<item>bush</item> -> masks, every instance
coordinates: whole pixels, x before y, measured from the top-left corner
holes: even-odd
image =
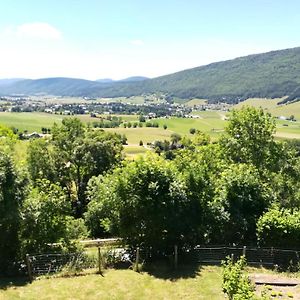
[[[196,130],[195,128],[190,128],[189,132],[191,133],[189,134],[195,134]]]
[[[226,261],[222,262],[223,270],[223,282],[222,284],[223,292],[227,294],[229,300],[254,300],[255,298],[254,291],[254,287],[251,283],[247,275],[244,271],[246,264],[246,260],[243,255],[235,264],[232,259],[228,257]]]
[[[280,209],[277,207],[273,207],[260,218],[257,223],[257,236],[260,246],[270,247],[299,248],[300,232],[300,211],[297,209],[292,210],[288,209]]]

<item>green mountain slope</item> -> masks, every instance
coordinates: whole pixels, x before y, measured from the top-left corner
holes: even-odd
[[[169,75],[156,78],[131,85],[127,85],[119,87],[115,86],[107,87],[100,92],[104,95],[117,96],[127,96],[139,94],[145,92],[165,92],[177,97],[186,98],[201,98],[208,99],[212,102],[222,100],[230,102],[235,102],[252,97],[266,97],[270,98],[281,97],[288,95],[295,99],[300,93],[300,48],[294,48],[237,58],[232,60],[214,63],[204,66],[186,70]]]
[[[150,79],[132,82],[113,82],[106,83],[100,82],[66,78],[57,78],[19,81],[3,88],[0,87],[0,93],[32,93],[43,92],[56,95],[87,96],[100,97],[112,97],[140,95],[144,93],[149,93],[162,92],[180,98],[193,98],[208,99],[213,102],[221,100],[234,103],[248,98],[259,97],[274,98],[278,97],[289,96],[287,99],[292,100],[300,97],[300,47],[290,49],[274,51],[266,53],[237,58],[232,60],[214,63],[208,65],[186,70],[172,74]]]

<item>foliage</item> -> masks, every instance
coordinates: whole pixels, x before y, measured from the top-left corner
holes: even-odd
[[[247,275],[244,271],[246,264],[246,260],[243,255],[235,264],[232,259],[228,257],[227,260],[222,263],[223,269],[223,285],[222,283],[223,292],[227,294],[229,300],[252,300],[256,298],[254,292],[254,287],[251,283]]]
[[[2,87],[2,92],[8,94],[33,94],[43,92],[52,95],[71,95],[80,96],[84,95],[92,97],[102,97],[106,98],[113,97],[140,95],[147,93],[154,93],[158,91],[173,96],[186,99],[191,98],[209,99],[212,102],[226,101],[232,103],[236,103],[251,97],[270,98],[283,97],[289,95],[289,100],[295,99],[299,98],[299,80],[300,66],[299,62],[300,48],[295,48],[242,57],[223,62],[219,62],[199,67],[152,79],[149,79],[138,82],[114,82],[110,84],[85,80],[66,78],[53,78],[34,80],[24,80]]]
[[[239,164],[235,165],[232,165],[222,172],[217,183],[216,197],[216,201],[220,203],[224,210],[225,218],[222,229],[224,241],[232,243],[253,242],[255,241],[256,222],[267,208],[271,200],[271,191],[262,181],[256,168],[250,165],[244,164]]]
[[[85,193],[87,184],[90,178],[97,175],[102,174],[121,161],[122,157],[121,153],[122,149],[123,138],[115,134],[97,130],[86,129],[83,124],[76,118],[63,119],[61,126],[55,125],[52,129],[52,141],[42,140],[32,141],[28,149],[28,168],[34,184],[38,185],[38,179],[46,179],[53,183],[58,183],[65,188],[68,198],[73,201],[76,216],[81,216],[86,207],[86,200]]]
[[[19,244],[20,242],[18,234],[20,226],[20,210],[24,197],[26,180],[19,174],[18,174],[12,161],[8,155],[1,151],[0,154],[0,272],[4,274],[4,273],[8,272],[13,263],[17,260],[19,252]]]
[[[80,237],[82,230],[79,229],[75,230],[74,223],[80,224],[78,221],[74,221],[70,216],[71,208],[70,204],[67,200],[62,189],[58,186],[44,180],[45,181],[40,182],[39,187],[33,189],[24,202],[21,214],[22,217],[20,235],[21,241],[21,249],[23,254],[28,253],[44,253],[55,248],[61,249],[60,246],[70,248],[74,246],[72,243],[71,239]],[[79,233],[79,237],[75,235]],[[80,227],[83,228],[82,223]]]
[[[88,207],[88,211],[86,215],[87,224],[93,224],[92,219],[100,218],[98,222],[106,228],[124,238],[125,242],[132,246],[150,246],[154,249],[167,249],[177,244],[189,243],[188,238],[192,228],[192,222],[184,218],[191,213],[193,208],[187,198],[184,183],[179,180],[176,170],[173,165],[158,156],[153,154],[140,158],[134,162],[127,163],[124,168],[115,170],[111,175],[92,180],[89,184],[88,194],[91,201]]]
[[[300,232],[300,213],[299,209],[281,209],[277,206],[273,207],[262,216],[259,218],[257,225],[257,237],[258,241],[261,246],[270,247],[276,247],[295,248],[299,248]]]
[[[227,152],[227,156],[234,162],[243,163],[250,163],[259,168],[273,168],[273,162],[278,157],[275,157],[276,146],[273,135],[276,126],[275,121],[270,114],[265,113],[262,109],[256,109],[252,107],[244,107],[240,110],[233,110],[230,117],[230,121],[225,129],[227,136],[224,136],[221,140],[222,145]]]
[[[189,132],[191,133],[189,134],[195,134],[196,133],[196,129],[194,128],[190,128]]]
[[[17,140],[17,136],[14,132],[12,128],[9,128],[5,126],[0,124],[0,146],[2,150],[6,150],[7,152],[11,152]]]

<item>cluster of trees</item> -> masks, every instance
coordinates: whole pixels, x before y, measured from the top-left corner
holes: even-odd
[[[274,140],[275,120],[261,109],[245,108],[240,111],[233,111],[224,136],[212,144],[205,135],[199,132],[195,134],[195,138],[183,147],[174,149],[171,156],[150,154],[131,162],[127,162],[104,176],[95,177],[90,180],[87,191],[89,205],[84,217],[93,236],[100,236],[105,233],[121,236],[130,246],[150,246],[154,249],[167,250],[176,244],[182,247],[192,247],[198,244],[251,244],[267,246],[294,247],[299,241],[299,230],[297,226],[299,220],[300,163],[297,151],[288,142],[278,142]],[[276,245],[272,240],[273,236],[277,241]],[[156,145],[169,148],[169,145]],[[287,214],[294,217],[286,218]],[[281,226],[277,225],[280,218]]]
[[[101,121],[95,122],[97,121],[92,122],[92,126],[95,128],[114,128],[119,127],[122,122],[121,118],[116,117],[110,120],[105,120],[105,122],[102,118]]]
[[[51,128],[52,136],[46,139],[37,139],[29,142],[26,167],[17,168],[11,156],[16,138],[12,131],[4,127],[0,127],[1,138],[0,163],[0,273],[7,273],[15,268],[17,260],[22,258],[27,253],[33,253],[53,251],[73,251],[77,246],[75,240],[88,236],[88,232],[82,217],[87,205],[86,194],[87,185],[91,177],[101,175],[122,161],[122,137],[116,134],[106,132],[85,127],[79,119],[64,119],[61,126],[55,125]]]
[[[153,127],[157,128],[159,127],[159,123],[158,122],[154,122],[146,121],[148,122],[143,123],[145,122],[129,122],[123,123],[124,128],[135,128],[139,127],[140,128],[145,126],[146,127]]]
[[[28,147],[26,167],[17,168],[9,154],[16,139],[12,130],[0,127],[1,140],[0,165],[0,271],[8,271],[8,267],[25,253],[53,251],[53,245],[61,252],[75,248],[74,240],[85,236],[98,237],[112,235],[121,237],[128,246],[151,247],[159,252],[171,251],[175,244],[184,249],[200,244],[259,244],[263,246],[296,247],[299,243],[300,225],[300,168],[299,145],[295,143],[279,142],[274,140],[275,120],[261,109],[245,108],[232,113],[224,136],[212,144],[208,136],[198,131],[189,139],[174,134],[165,149],[158,153],[152,152],[133,161],[123,161],[121,136],[84,126],[77,118],[64,119],[61,126],[53,125],[50,138],[31,141]]]

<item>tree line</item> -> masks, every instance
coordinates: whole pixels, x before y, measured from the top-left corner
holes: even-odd
[[[224,135],[213,143],[205,133],[196,132],[191,139],[172,139],[171,146],[180,143],[180,147],[160,147],[160,151],[150,152],[134,161],[125,160],[123,155],[122,136],[85,126],[76,118],[64,119],[61,125],[55,124],[51,130],[51,136],[30,141],[27,152],[27,162],[25,166],[16,166],[11,155],[16,138],[11,130],[1,126],[0,177],[0,272],[8,272],[16,267],[16,262],[28,253],[55,251],[74,251],[77,247],[76,240],[87,237],[119,236],[129,247],[150,247],[158,253],[168,253],[176,245],[181,249],[188,249],[200,244],[255,245],[285,247],[298,247],[300,235],[300,213],[299,209],[300,193],[300,180],[299,145],[295,142],[276,141],[274,137],[275,129],[275,120],[261,109],[247,108],[232,112]]]

